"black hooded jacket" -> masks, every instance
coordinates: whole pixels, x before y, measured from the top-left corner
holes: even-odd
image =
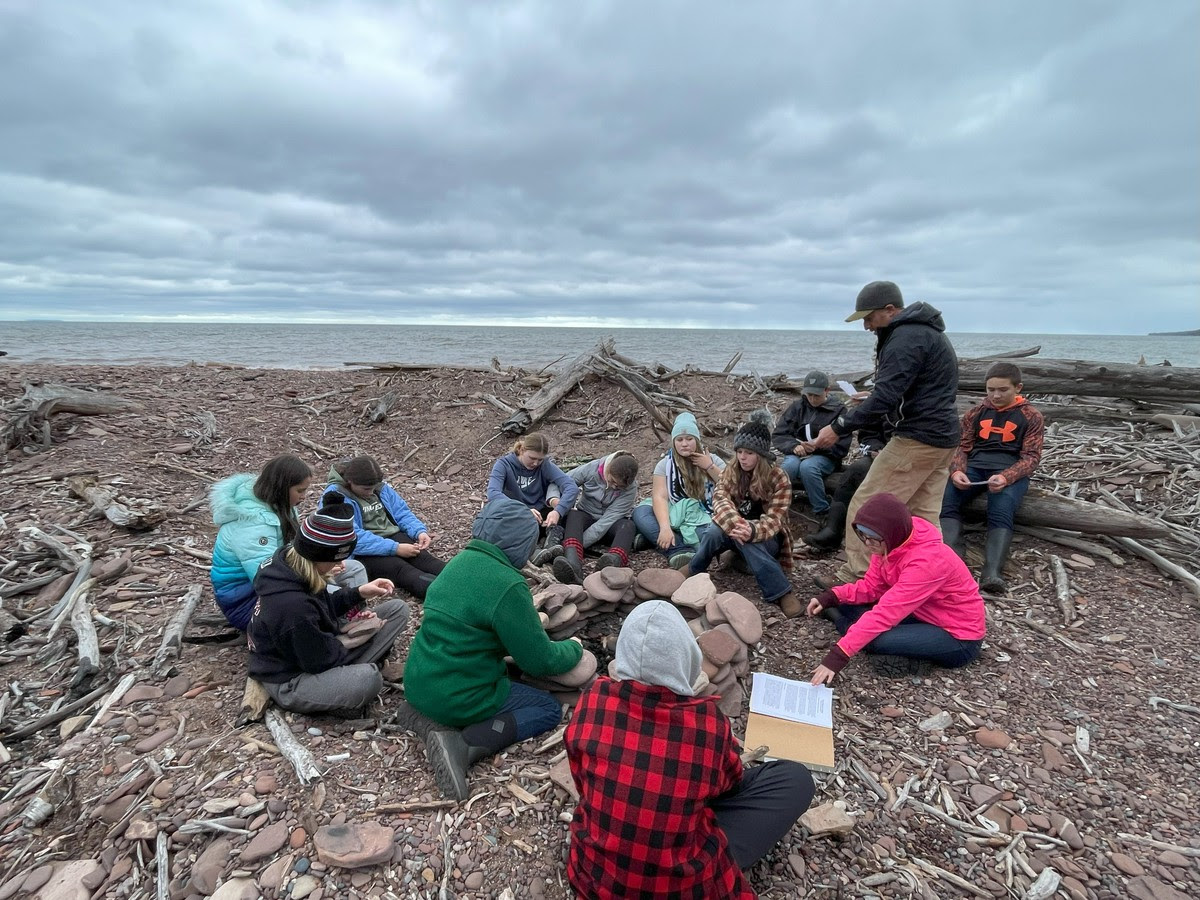
[[[263,682],[284,683],[302,673],[315,674],[346,664],[348,654],[338,638],[339,631],[338,617],[362,601],[358,588],[345,588],[316,595],[310,593],[307,585],[284,559],[286,548],[281,548],[259,570],[254,583],[258,598],[247,632],[250,655],[248,670],[251,677]]]
[[[868,398],[856,408],[839,417],[832,425],[836,434],[844,435],[861,428],[888,427],[895,436],[907,437],[933,447],[952,448],[959,444],[960,426],[956,405],[958,382],[957,357],[947,336],[940,311],[919,301],[902,310],[877,336],[875,385]]]

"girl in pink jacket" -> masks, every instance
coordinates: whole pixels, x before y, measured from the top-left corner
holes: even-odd
[[[955,669],[977,659],[985,632],[985,608],[978,586],[957,554],[944,544],[936,527],[923,519],[913,517],[904,503],[891,493],[880,493],[864,503],[853,521],[853,529],[872,555],[868,569],[860,581],[836,586],[809,600],[808,614],[828,617],[842,636],[813,673],[812,684],[830,683],[854,654],[862,650],[871,655],[872,667],[887,678],[929,673],[932,664]]]

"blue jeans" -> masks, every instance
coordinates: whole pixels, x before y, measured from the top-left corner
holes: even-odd
[[[548,692],[517,682],[512,682],[508,698],[490,719],[509,713],[513,716],[516,724],[516,735],[514,743],[539,735],[556,727],[562,718],[562,708],[559,702]]]
[[[800,457],[790,453],[781,460],[781,466],[792,482],[800,481],[806,493],[814,513],[820,515],[828,511],[829,505],[823,479],[833,473],[838,464],[829,457],[819,454]]]
[[[883,654],[928,660],[942,667],[955,668],[967,665],[978,657],[983,640],[959,640],[944,629],[909,616],[891,629],[879,635],[864,648],[864,653]],[[833,622],[839,633],[844,636],[853,624],[875,604],[836,606],[831,608]]]
[[[1029,487],[1029,478],[1023,478],[1007,486],[999,492],[988,492],[986,485],[976,485],[963,489],[954,486],[952,482],[947,482],[942,503],[940,518],[962,519],[962,509],[981,493],[987,492],[987,528],[1013,529],[1015,513],[1019,508]],[[981,470],[968,466],[965,473],[970,481],[983,481],[995,474],[1000,470]]]
[[[672,531],[673,539],[672,545],[665,551],[661,550],[657,545],[660,529],[651,504],[635,506],[631,517],[637,530],[647,541],[650,545],[661,552],[668,558],[680,552],[691,552],[695,550],[693,546],[685,542],[681,534],[677,531]]]
[[[760,542],[739,544],[723,532],[718,525],[712,523],[702,528],[699,534],[699,544],[695,556],[689,564],[689,574],[694,575],[706,571],[713,558],[725,550],[732,548],[737,550],[756,579],[764,601],[774,603],[791,590],[791,585],[777,558],[780,547],[780,539],[777,535]]]

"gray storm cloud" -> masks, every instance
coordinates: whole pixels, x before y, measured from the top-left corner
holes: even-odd
[[[839,328],[862,282],[883,277],[942,308],[952,330],[1143,332],[1197,327],[1200,274],[1200,6],[1190,0],[1070,4],[926,2],[864,3],[255,3],[29,2],[0,6],[0,317],[103,315],[443,321]]]

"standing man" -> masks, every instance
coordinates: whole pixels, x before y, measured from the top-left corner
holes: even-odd
[[[814,515],[823,523],[830,506],[823,480],[836,470],[849,451],[852,436],[848,433],[828,449],[816,450],[813,443],[823,427],[835,421],[845,410],[844,404],[829,400],[829,376],[820,371],[811,371],[803,381],[800,399],[790,405],[776,426],[772,436],[772,446],[782,455],[781,466],[793,484],[798,480],[803,485]]]
[[[860,405],[821,430],[814,444],[816,450],[831,447],[842,437],[862,427],[887,426],[894,435],[880,453],[850,503],[845,537],[846,563],[835,575],[841,582],[853,582],[864,576],[871,556],[850,526],[862,505],[877,493],[890,492],[907,504],[913,514],[937,525],[950,462],[959,442],[960,426],[955,404],[958,384],[957,357],[946,334],[940,311],[921,301],[905,308],[900,288],[890,281],[875,281],[865,286],[857,296],[855,312],[845,321],[863,320],[864,328],[876,334],[876,370],[872,392]]]

